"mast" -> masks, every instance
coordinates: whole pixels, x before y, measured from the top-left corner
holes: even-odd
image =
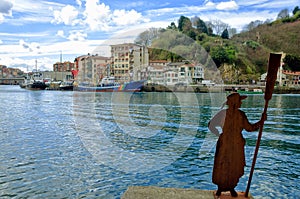
[[[60,51],[60,63],[62,63],[62,51]]]

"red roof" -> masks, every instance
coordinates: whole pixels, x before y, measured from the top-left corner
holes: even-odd
[[[291,71],[283,70],[283,74],[290,75],[300,75],[300,71]]]

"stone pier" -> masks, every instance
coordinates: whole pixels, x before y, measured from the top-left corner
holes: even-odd
[[[193,189],[171,188],[165,188],[150,186],[130,186],[126,191],[121,198],[122,199],[228,199],[232,198],[237,199],[246,199],[246,197],[244,196],[244,192],[238,192],[238,197],[231,197],[230,192],[222,192],[222,195],[218,197],[218,196],[215,195],[216,191],[210,190],[199,190]],[[253,197],[249,194],[248,198],[247,199],[253,199]]]

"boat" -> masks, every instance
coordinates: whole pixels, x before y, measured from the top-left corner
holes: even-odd
[[[28,73],[28,71],[27,74],[26,77],[25,77],[23,82],[18,85],[22,88],[26,88],[26,85],[30,83],[30,81]],[[27,71],[29,70],[28,69],[27,67]]]
[[[29,84],[30,80],[28,79],[24,79],[24,81],[19,84],[20,87],[25,89],[27,84]]]
[[[74,81],[64,81],[59,85],[59,89],[62,90],[73,90],[74,84],[73,86]]]
[[[35,71],[31,73],[30,78],[28,83],[26,84],[25,89],[32,90],[45,90],[47,86],[43,78],[43,74],[39,72],[38,73],[37,66],[37,60],[35,61],[36,63],[36,67]]]
[[[44,81],[42,77],[43,76],[42,73],[36,72],[34,72],[30,77],[29,81],[28,82],[27,84],[26,82],[25,89],[32,90],[45,90],[47,86]]]
[[[133,81],[122,83],[123,84],[115,82],[115,78],[113,77],[104,77],[98,85],[94,86],[89,85],[88,83],[83,83],[79,84],[74,87],[74,90],[78,91],[95,92],[140,92],[146,80]]]
[[[243,90],[241,89],[237,90],[238,93],[243,94],[263,94],[263,90],[259,88],[257,88],[250,90],[247,88]]]

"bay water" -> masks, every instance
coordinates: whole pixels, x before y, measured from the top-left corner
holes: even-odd
[[[211,181],[215,147],[217,138],[207,128],[208,121],[219,110],[226,98],[226,93],[96,93],[87,93],[68,91],[31,91],[22,89],[17,86],[8,86],[0,85],[0,198],[120,198],[129,186],[152,186],[212,190],[218,188]],[[300,182],[300,95],[273,95],[268,108],[268,117],[263,130],[263,134],[250,191],[255,198],[299,198]],[[245,191],[252,161],[258,132],[244,132],[246,160],[245,174],[240,180],[236,190]],[[251,123],[259,120],[264,106],[264,95],[250,95],[243,101],[242,108]]]

